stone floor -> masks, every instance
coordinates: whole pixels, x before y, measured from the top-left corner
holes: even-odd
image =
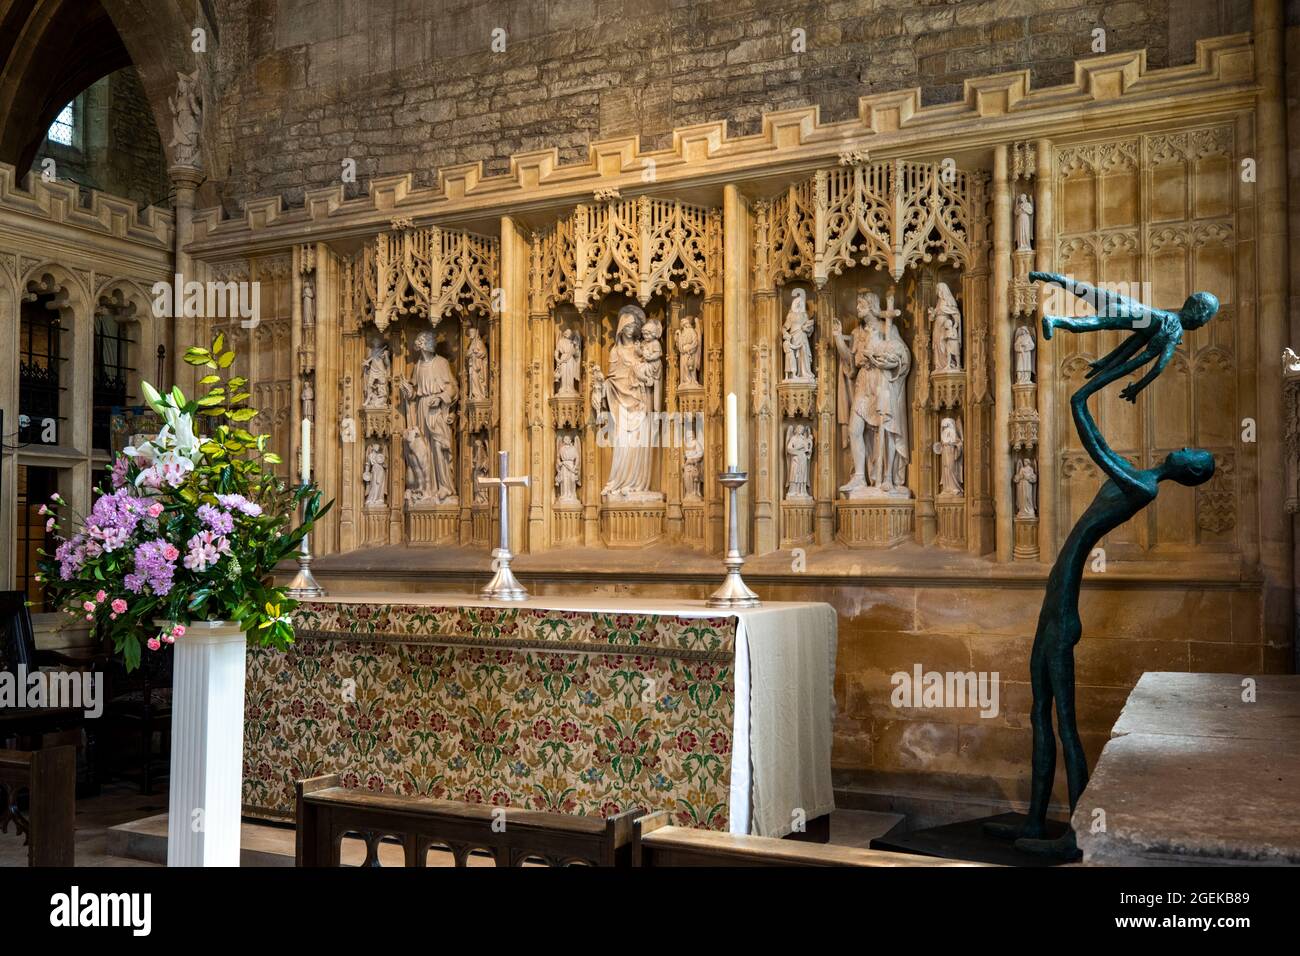
[[[75,849],[77,866],[160,866],[165,860],[167,794],[141,795],[134,785],[117,783],[104,786],[101,795],[77,801]],[[293,866],[295,834],[292,828],[245,821],[241,840],[244,866]],[[831,817],[831,843],[866,848],[872,839],[892,829],[904,819],[898,814],[858,810],[837,810]],[[9,833],[0,833],[0,867],[25,866],[27,850],[11,828]],[[358,865],[364,858],[364,847],[360,840],[347,840],[344,845],[344,865]],[[380,849],[382,865],[402,866],[401,847],[386,845]],[[447,852],[431,851],[428,866],[452,866],[452,859]],[[471,865],[490,866],[492,862],[485,858],[471,858]]]

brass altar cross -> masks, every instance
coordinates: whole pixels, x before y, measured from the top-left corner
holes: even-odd
[[[482,597],[495,600],[508,601],[526,600],[529,594],[515,577],[510,567],[512,556],[509,545],[509,490],[511,486],[529,487],[530,481],[529,476],[508,477],[508,451],[503,450],[498,452],[499,474],[496,478],[476,476],[477,484],[484,486],[496,485],[499,489],[499,546],[492,552],[494,575],[490,582],[480,591]]]

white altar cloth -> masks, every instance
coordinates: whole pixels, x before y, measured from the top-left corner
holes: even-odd
[[[729,832],[774,837],[791,834],[797,819],[808,822],[835,809],[830,767],[835,704],[833,690],[837,640],[837,616],[829,604],[812,602],[767,602],[753,609],[721,609],[708,607],[703,601],[676,601],[633,597],[622,601],[602,596],[535,596],[521,602],[500,602],[462,594],[382,593],[330,595],[322,600],[343,603],[385,604],[389,603],[526,608],[565,611],[737,618],[735,661],[735,700],[729,810]]]

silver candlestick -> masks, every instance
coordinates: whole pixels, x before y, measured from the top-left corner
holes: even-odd
[[[312,573],[311,566],[313,558],[310,551],[309,534],[304,534],[300,542],[298,558],[299,570],[285,591],[287,596],[294,599],[308,599],[326,596],[326,591],[319,584]]]
[[[723,608],[745,608],[759,606],[761,602],[756,594],[748,588],[741,577],[740,570],[744,563],[739,546],[739,533],[737,509],[737,491],[747,480],[748,474],[731,468],[719,474],[719,482],[728,489],[728,548],[724,561],[727,571],[723,582],[707,601],[707,606]]]
[[[530,480],[528,476],[508,477],[509,452],[503,450],[498,453],[500,475],[496,478],[478,476],[477,481],[480,486],[497,485],[499,490],[499,545],[492,553],[495,569],[494,577],[481,589],[480,594],[484,598],[503,601],[517,601],[528,600],[528,592],[514,576],[509,563],[513,556],[509,546],[509,487],[514,486],[529,487]]]

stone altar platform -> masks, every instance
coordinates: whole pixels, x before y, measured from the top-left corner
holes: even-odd
[[[1294,797],[1300,790],[1300,677],[1148,672],[1143,675],[1128,700],[1074,813],[1073,823],[1086,863],[1118,865],[1300,865],[1300,813]],[[1247,680],[1253,681],[1254,702],[1243,699]],[[1096,824],[1104,813],[1104,831]]]
[[[591,815],[606,815],[627,809],[670,810],[678,824],[779,837],[833,809],[830,765],[837,616],[828,604],[789,602],[736,611],[707,608],[703,602],[603,597],[549,597],[502,604],[460,594],[354,594],[305,602],[295,613],[296,644],[287,652],[251,648],[247,662],[244,813],[278,820],[292,817],[294,780],[338,772],[348,786]]]

